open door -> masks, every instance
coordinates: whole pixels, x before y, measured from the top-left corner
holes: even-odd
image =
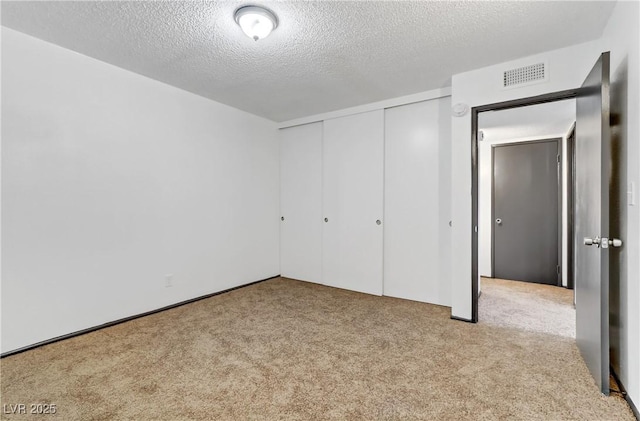
[[[575,250],[576,328],[576,340],[581,353],[597,385],[605,396],[609,393],[609,247],[621,247],[621,241],[611,238],[609,231],[609,188],[611,173],[609,87],[609,52],[602,54],[587,77],[578,93],[576,103],[576,159]]]

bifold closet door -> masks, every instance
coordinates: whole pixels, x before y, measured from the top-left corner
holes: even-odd
[[[322,122],[280,129],[281,200],[280,261],[280,272],[282,276],[302,280],[321,283],[322,255]]]
[[[322,259],[323,281],[325,285],[378,295],[382,295],[383,232],[384,112],[379,110],[324,121],[323,148],[323,227]]]
[[[450,98],[441,98],[392,108],[385,110],[385,208],[384,255],[384,295],[448,306],[450,302],[450,282],[451,236],[449,224],[450,216],[450,188],[451,184],[450,165]]]

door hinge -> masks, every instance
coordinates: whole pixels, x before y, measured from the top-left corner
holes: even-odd
[[[561,161],[561,156],[559,155],[557,155],[557,163],[560,163]]]
[[[558,264],[557,266],[557,274],[559,275],[561,272],[561,268]]]

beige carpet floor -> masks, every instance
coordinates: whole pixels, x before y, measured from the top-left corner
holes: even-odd
[[[602,397],[596,388],[571,338],[484,323],[472,324],[451,320],[449,308],[396,299],[368,295],[279,278],[6,358],[0,360],[2,404],[56,403],[58,414],[46,416],[18,416],[3,414],[5,419],[118,420],[394,420],[417,419],[440,420],[634,420],[630,410],[620,396]]]

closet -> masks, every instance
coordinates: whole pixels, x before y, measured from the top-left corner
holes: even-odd
[[[302,280],[321,283],[322,279],[322,180],[322,122],[288,128],[280,131],[280,203],[281,213],[280,236],[280,272],[282,276]]]
[[[323,205],[322,278],[325,285],[378,295],[383,295],[383,226],[384,110],[379,110],[324,121],[323,150],[323,182],[322,189]]]
[[[384,243],[384,295],[444,305],[449,305],[451,295],[449,273],[451,261],[450,214],[450,188],[451,184],[450,159],[450,101],[448,97],[435,100],[419,102],[385,110],[385,220]]]
[[[282,276],[370,294],[383,295],[450,306],[450,278],[449,271],[451,255],[450,228],[450,97],[445,97],[391,108],[360,113],[281,130],[281,272]]]

